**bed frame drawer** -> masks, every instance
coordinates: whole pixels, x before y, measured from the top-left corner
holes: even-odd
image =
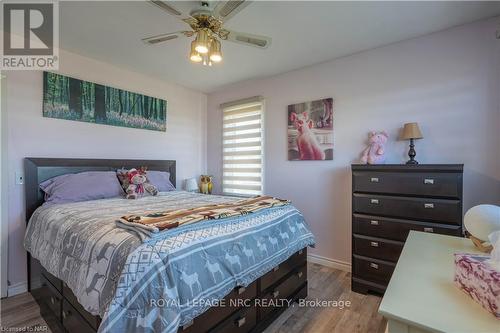
[[[275,267],[261,278],[260,291],[264,291],[270,287],[291,272],[292,270],[305,264],[307,260],[306,252],[304,249],[297,252],[293,255],[286,261],[279,265]]]
[[[260,317],[264,317],[276,310],[279,310],[283,307],[289,305],[285,302],[284,304],[280,304],[280,300],[285,299],[290,299],[297,290],[297,286],[302,286],[307,280],[307,264],[297,268],[292,272],[289,275],[285,280],[278,285],[271,289],[264,295],[260,299],[260,305],[259,307]]]
[[[243,301],[248,300],[253,300],[257,295],[257,281],[255,281],[247,287],[237,287],[228,295],[224,299],[223,304],[224,306],[210,308],[204,313],[195,319],[190,323],[179,328],[178,332],[187,333],[207,331],[237,311],[243,308]]]
[[[62,306],[62,300],[63,300],[62,296],[46,278],[42,276],[42,280],[41,286],[39,290],[39,301],[46,305],[46,309],[52,313],[54,317],[60,320],[61,316]]]
[[[257,310],[253,305],[252,307],[244,308],[240,310],[218,325],[207,332],[228,333],[245,333],[249,332],[253,330],[257,323]]]
[[[54,287],[59,293],[62,293],[62,284],[61,280],[57,278],[46,270],[43,266],[40,265],[42,274]]]
[[[90,326],[90,325],[83,317],[70,303],[63,299],[62,318],[62,324],[65,329],[70,333],[94,333],[97,331]]]
[[[63,284],[63,295],[65,299],[73,308],[77,310],[81,315],[90,325],[92,327],[96,330],[97,330],[101,321],[100,317],[92,315],[81,306],[76,297],[68,286],[64,283]]]

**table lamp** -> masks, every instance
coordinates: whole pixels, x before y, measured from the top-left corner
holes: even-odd
[[[185,180],[185,190],[189,192],[198,192],[199,190],[198,184],[196,178],[190,178]]]
[[[408,154],[409,158],[411,159],[406,162],[406,164],[411,165],[417,165],[418,163],[415,159],[416,154],[414,142],[415,139],[419,139],[423,138],[423,136],[419,128],[418,123],[414,122],[412,123],[408,123],[404,124],[403,132],[401,138],[405,140],[410,140],[410,148]]]

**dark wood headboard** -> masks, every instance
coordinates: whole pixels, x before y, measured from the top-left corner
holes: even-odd
[[[122,168],[138,168],[144,166],[149,170],[162,171],[166,171],[170,173],[170,180],[175,187],[176,183],[176,160],[132,160],[110,159],[65,159],[55,158],[25,158],[25,175],[26,221],[28,222],[33,213],[44,201],[44,195],[38,186],[41,182],[59,175],[89,171],[107,171],[116,170]]]

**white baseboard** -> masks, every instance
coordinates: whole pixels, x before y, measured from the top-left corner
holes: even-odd
[[[27,292],[27,282],[22,282],[18,283],[8,286],[8,297],[14,296],[22,293]]]
[[[351,263],[346,262],[317,255],[313,254],[308,254],[308,258],[307,258],[309,262],[333,268],[348,272],[351,272]]]

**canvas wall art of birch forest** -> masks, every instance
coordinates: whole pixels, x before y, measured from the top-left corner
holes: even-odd
[[[110,125],[160,131],[166,131],[167,101],[165,100],[81,80],[49,72],[44,72],[43,89],[43,116],[46,117]]]

